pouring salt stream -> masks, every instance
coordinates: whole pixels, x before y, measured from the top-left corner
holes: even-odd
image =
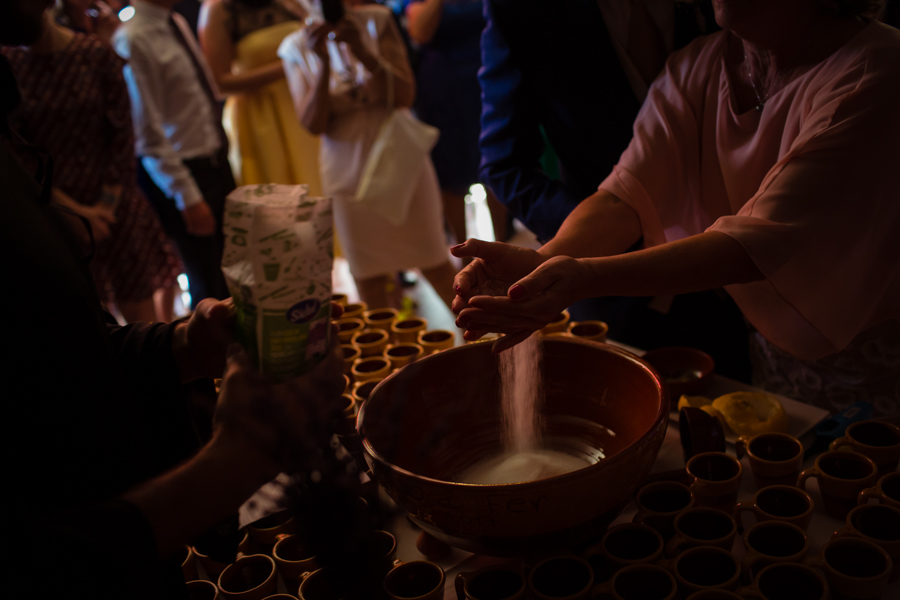
[[[501,380],[501,425],[503,429],[504,451],[500,454],[483,459],[466,469],[455,478],[459,483],[492,484],[503,484],[533,481],[556,476],[583,468],[591,464],[582,458],[558,451],[543,447],[541,408],[544,401],[541,366],[542,351],[540,334],[534,333],[524,341],[499,355]]]

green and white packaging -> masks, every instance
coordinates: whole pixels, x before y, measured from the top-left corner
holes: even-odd
[[[330,198],[309,197],[307,185],[294,186],[268,184],[238,187],[227,197],[224,218],[225,243],[222,269],[237,310],[237,336],[264,375],[275,381],[283,381],[303,374],[323,358],[329,346],[331,334],[330,319],[331,310],[333,250],[333,216]]]

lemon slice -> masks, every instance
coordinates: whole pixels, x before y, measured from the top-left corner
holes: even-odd
[[[697,396],[681,395],[677,405],[678,410],[688,407],[697,408],[701,408],[704,406],[709,406],[712,404],[712,400],[703,396]]]
[[[738,436],[746,435],[750,436],[770,432],[787,432],[788,424],[787,416],[781,403],[775,396],[762,392],[734,392],[715,399],[712,403],[712,408],[719,413],[729,428]]]

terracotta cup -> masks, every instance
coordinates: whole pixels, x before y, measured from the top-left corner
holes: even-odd
[[[332,590],[323,568],[312,572],[306,572],[301,575],[298,593],[299,600],[341,600],[340,596]]]
[[[524,600],[526,591],[526,583],[524,575],[516,568],[506,565],[495,565],[472,572],[460,572],[455,579],[455,586],[458,600]]]
[[[239,557],[236,562],[230,565],[219,575],[218,582],[221,598],[225,599],[250,600],[260,600],[276,593],[277,585],[276,568],[273,559],[265,555],[250,555]]]
[[[357,406],[361,406],[365,401],[380,381],[377,379],[367,381],[359,382],[353,386],[352,393],[352,397],[355,399]]]
[[[352,381],[349,375],[345,374],[343,375],[345,384],[344,387],[344,392],[342,393],[346,393],[351,390],[352,382]]]
[[[381,530],[377,530],[369,533],[365,542],[367,546],[366,550],[378,565],[378,567],[382,574],[386,574],[395,566],[394,562],[396,557],[397,544],[396,539],[391,533]]]
[[[336,293],[332,295],[331,301],[338,304],[343,307],[346,307],[348,304],[348,298],[346,294]]]
[[[382,356],[370,356],[365,358],[357,359],[352,366],[352,374],[356,383],[362,383],[368,381],[381,380],[388,376],[391,370],[391,365],[389,361]]]
[[[193,580],[186,583],[187,593],[188,600],[217,600],[219,597],[219,591],[217,586],[213,582],[202,580]]]
[[[666,542],[674,536],[674,521],[678,514],[694,505],[694,497],[689,487],[680,483],[668,481],[661,481],[648,484],[642,487],[635,496],[635,502],[638,510],[633,519],[632,523],[645,523],[657,531]]]
[[[343,371],[345,375],[351,375],[353,363],[358,359],[361,358],[361,352],[358,346],[351,344],[341,344],[344,360],[344,367]]]
[[[563,310],[559,315],[539,331],[542,334],[563,333],[567,330],[570,318],[570,314],[567,310]]]
[[[802,563],[808,554],[809,544],[805,531],[794,524],[778,521],[763,521],[754,525],[746,531],[743,537],[743,541],[746,553],[741,562],[742,577],[745,582],[753,580],[758,571],[772,564],[783,563]]]
[[[189,546],[184,546],[179,552],[180,564],[185,581],[198,580],[198,575],[197,564],[198,560],[191,547]]]
[[[887,586],[893,565],[890,557],[882,548],[864,539],[855,537],[839,537],[826,543],[817,556],[805,559],[804,564],[820,569],[824,572],[833,600],[864,600],[881,598]]]
[[[305,572],[311,572],[319,569],[314,555],[310,548],[304,543],[303,539],[296,535],[285,535],[274,546],[272,555],[277,568],[289,589],[295,589],[301,576]]]
[[[765,521],[772,520],[786,522],[796,525],[805,531],[809,528],[812,519],[814,504],[810,496],[803,490],[795,487],[778,485],[758,490],[751,500],[739,503],[734,512],[739,531],[743,532],[743,513],[750,512],[756,516],[757,521]]]
[[[388,331],[367,329],[352,335],[351,343],[359,347],[362,358],[380,356],[389,343],[389,336]]]
[[[606,342],[608,331],[608,325],[602,321],[580,321],[578,322],[570,322],[568,328],[568,332],[570,336],[598,342]]]
[[[391,325],[397,320],[399,312],[393,308],[377,308],[363,312],[363,319],[369,329],[378,330],[382,330],[391,335]]]
[[[869,457],[877,465],[879,477],[896,471],[900,462],[900,427],[884,421],[870,420],[853,423],[846,428],[844,436],[833,441],[830,446],[830,450],[848,449]]]
[[[198,551],[195,545],[191,547],[191,548],[199,563],[207,574],[213,579],[217,579],[220,574],[228,565],[225,563],[220,562]]]
[[[859,493],[864,489],[875,485],[877,481],[877,467],[871,459],[859,453],[842,451],[829,451],[818,456],[813,467],[802,472],[797,484],[800,489],[805,489],[807,480],[811,478],[817,478],[826,513],[835,518],[844,520],[851,509],[857,505]]]
[[[343,318],[356,318],[362,320],[364,312],[368,310],[368,305],[364,302],[360,302],[356,303],[351,303],[344,306]]]
[[[674,524],[675,536],[666,544],[666,553],[668,557],[673,557],[690,548],[705,546],[714,546],[730,551],[733,545],[737,529],[735,521],[729,514],[717,509],[698,507],[694,507],[681,512],[675,519]]]
[[[886,505],[900,508],[900,471],[882,476],[874,487],[864,489],[858,496],[858,504],[866,504],[868,500],[873,498]]]
[[[238,545],[238,552],[240,555],[263,554],[269,554],[271,549],[271,545],[264,545],[259,543],[250,534],[246,527],[243,531],[243,536]]]
[[[286,510],[271,514],[265,517],[247,525],[247,529],[250,535],[260,544],[267,546],[273,546],[278,540],[278,535],[294,533],[295,527],[295,522],[290,512]]]
[[[758,489],[776,485],[796,485],[799,475],[803,458],[803,445],[795,438],[787,434],[774,432],[761,434],[754,436],[740,436],[735,443],[735,452],[739,459],[747,454],[752,472]]]
[[[756,598],[763,600],[829,600],[829,588],[824,577],[814,569],[801,564],[791,563],[771,564],[761,570],[751,585],[737,590],[740,596]]]
[[[417,342],[423,349],[426,356],[442,350],[448,349],[453,347],[455,343],[455,337],[453,332],[445,330],[432,330],[428,331],[419,331],[417,338]]]
[[[615,600],[673,600],[676,596],[678,589],[675,577],[667,570],[657,565],[634,565],[624,568],[616,573],[609,581],[598,585],[593,588],[593,597],[611,596]]]
[[[686,550],[676,558],[667,562],[668,567],[675,577],[682,595],[686,595],[705,590],[716,589],[735,590],[739,584],[740,572],[740,566],[734,555],[720,547],[704,546]]]
[[[590,600],[593,583],[593,573],[591,567],[584,559],[573,556],[553,556],[538,562],[529,572],[527,576],[527,586],[534,600]]]
[[[425,600],[443,600],[444,594],[445,574],[440,566],[432,562],[420,560],[397,564],[385,577],[383,583],[383,589],[390,600],[404,600],[408,599]]]
[[[686,468],[688,475],[694,479],[690,487],[695,499],[694,506],[716,508],[732,514],[736,503],[742,475],[742,467],[740,461],[724,452],[705,452],[693,456],[687,463]]]
[[[388,345],[382,355],[391,363],[392,370],[401,368],[413,362],[419,358],[425,353],[422,347],[414,343],[399,343]]]
[[[397,320],[391,324],[391,331],[395,342],[399,344],[404,343],[417,343],[418,332],[427,330],[427,320],[420,317],[412,317],[407,319]]]
[[[589,548],[582,553],[582,557],[590,564],[595,573],[595,584],[610,578],[604,576],[598,580],[596,567],[597,561],[592,559],[595,554],[601,555],[602,561],[606,564],[610,574],[630,565],[653,563],[661,557],[664,549],[664,543],[660,534],[654,529],[644,524],[627,523],[610,528],[599,543]]]
[[[895,563],[890,580],[895,581],[900,578],[900,509],[888,506],[872,504],[859,506],[851,510],[847,517],[846,526],[835,533],[833,537],[839,537],[851,535],[865,539],[883,548]]]
[[[696,592],[687,597],[687,600],[743,600],[743,597],[734,592],[727,590],[705,590]]]
[[[338,327],[338,339],[341,344],[350,344],[353,336],[358,333],[366,329],[365,323],[361,319],[348,317],[345,316],[337,320],[336,323]]]

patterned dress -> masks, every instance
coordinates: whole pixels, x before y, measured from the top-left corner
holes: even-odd
[[[29,142],[48,151],[54,159],[54,186],[81,204],[92,205],[99,201],[104,186],[122,186],[122,191],[110,237],[96,245],[91,268],[99,294],[105,302],[123,301],[134,302],[149,299],[157,288],[173,286],[183,267],[174,247],[167,238],[154,211],[136,185],[134,141],[128,92],[122,73],[123,62],[112,49],[93,36],[78,33],[64,50],[48,55],[38,55],[24,48],[2,48],[14,69],[23,100],[13,116],[13,126]]]

